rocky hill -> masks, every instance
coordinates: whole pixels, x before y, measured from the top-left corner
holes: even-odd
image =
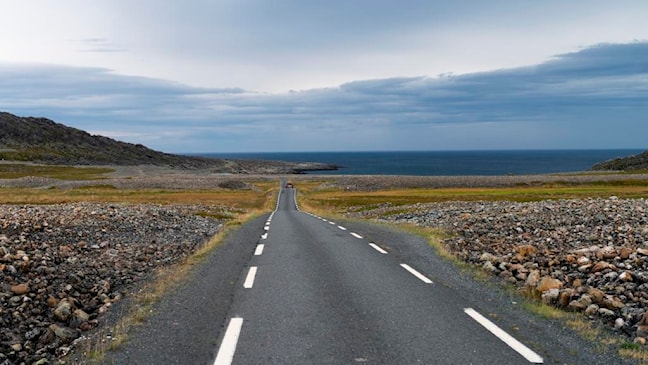
[[[648,170],[648,151],[647,151],[637,155],[620,158],[618,158],[600,163],[597,164],[592,167],[592,170],[599,170],[622,171],[627,171]]]
[[[316,163],[294,163],[271,161],[232,160],[205,158],[168,154],[150,149],[140,144],[134,144],[117,141],[107,137],[91,135],[84,131],[66,126],[45,118],[21,117],[0,111],[0,160],[25,161],[48,164],[67,165],[120,165],[124,166],[143,165],[165,166],[176,168],[203,169],[213,169],[217,172],[230,173],[298,173],[306,171],[326,170],[335,169],[335,167]]]

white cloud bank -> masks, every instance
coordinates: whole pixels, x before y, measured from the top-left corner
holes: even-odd
[[[582,148],[645,148],[648,131],[648,42],[636,42],[625,44],[603,44],[558,56],[539,65],[446,77],[409,77],[356,81],[335,87],[274,94],[252,92],[239,89],[221,89],[199,88],[151,78],[120,75],[101,68],[24,64],[0,64],[0,109],[21,115],[43,116],[74,127],[171,152],[340,151],[373,150],[539,149]]]

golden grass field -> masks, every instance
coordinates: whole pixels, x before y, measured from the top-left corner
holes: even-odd
[[[113,172],[111,168],[91,167],[50,166],[20,164],[0,164],[0,179],[15,179],[25,177],[42,177],[68,181],[93,181],[89,185],[72,188],[46,188],[10,187],[0,188],[0,204],[52,204],[85,202],[100,203],[155,204],[186,204],[222,206],[241,211],[264,211],[270,209],[276,196],[277,182],[262,180],[253,182],[255,189],[242,190],[210,189],[181,190],[177,189],[118,189],[109,184],[102,184],[102,180],[107,178],[105,174]]]
[[[415,188],[393,188],[376,191],[349,191],[339,188],[332,188],[330,183],[335,181],[335,176],[325,178],[314,176],[310,178],[302,175],[297,183],[303,204],[312,208],[339,211],[349,207],[370,206],[387,203],[394,205],[404,205],[430,202],[491,200],[534,201],[551,199],[590,198],[616,196],[620,198],[637,198],[648,197],[648,180],[618,174],[619,178],[612,181],[588,181],[581,183],[551,182],[531,185],[522,184],[504,187],[432,188],[419,187]],[[0,179],[14,179],[24,177],[43,177],[69,181],[74,180],[97,181],[88,186],[66,189],[1,188],[0,204],[50,204],[72,202],[105,202],[175,204],[215,204],[226,205],[243,209],[261,209],[265,206],[271,207],[267,200],[272,197],[270,193],[276,191],[277,183],[268,179],[250,180],[257,189],[251,190],[206,189],[194,190],[164,189],[118,189],[102,182],[113,169],[105,167],[88,167],[54,166],[0,163]]]
[[[580,199],[615,196],[622,198],[648,198],[648,181],[640,180],[629,180],[601,183],[566,184],[554,183],[537,186],[524,186],[489,188],[416,188],[375,191],[347,191],[339,189],[319,189],[323,181],[300,182],[299,188],[302,206],[319,211],[343,212],[352,207],[357,211],[365,207],[370,208],[382,204],[389,203],[394,206],[422,203],[452,201],[487,201],[502,200],[522,202],[527,201],[536,201],[552,199]]]

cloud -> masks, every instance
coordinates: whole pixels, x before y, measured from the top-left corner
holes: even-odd
[[[580,46],[602,42],[616,43],[648,38],[648,27],[644,16],[648,11],[648,3],[640,0],[589,0],[586,7],[579,1],[549,0],[531,2],[467,0],[439,1],[330,0],[325,2],[292,0],[263,1],[200,0],[166,1],[144,0],[133,1],[121,0],[86,1],[80,0],[26,0],[4,2],[0,16],[0,59],[15,62],[35,62],[107,68],[118,73],[174,80],[190,85],[236,87],[261,91],[285,91],[291,88],[307,89],[336,86],[351,80],[388,78],[394,76],[436,75],[446,73],[464,74],[543,62],[553,55],[568,52]]]
[[[539,65],[461,75],[403,77],[353,81],[334,87],[274,94],[253,92],[235,88],[198,88],[157,79],[115,74],[106,69],[42,65],[0,64],[0,108],[17,114],[44,116],[66,124],[171,152],[340,150],[566,148],[643,148],[648,130],[645,120],[648,111],[648,42],[636,42],[627,44],[603,44],[559,55]]]
[[[109,40],[104,38],[86,38],[77,41],[75,41],[81,45],[79,51],[80,52],[107,53],[113,53],[126,52],[125,48],[118,46]]]

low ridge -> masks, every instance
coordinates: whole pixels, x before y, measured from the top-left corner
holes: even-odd
[[[21,117],[5,112],[0,112],[0,159],[7,160],[62,165],[119,165],[123,166],[150,165],[190,169],[213,169],[217,172],[228,173],[300,173],[305,171],[332,170],[334,166],[315,163],[294,163],[275,161],[232,160],[196,157],[169,154],[153,150],[142,145],[117,141],[108,137],[92,135],[82,130],[66,126],[45,118]]]
[[[626,171],[631,171],[648,170],[648,150],[642,153],[637,155],[614,159],[596,164],[592,168],[592,170]]]

